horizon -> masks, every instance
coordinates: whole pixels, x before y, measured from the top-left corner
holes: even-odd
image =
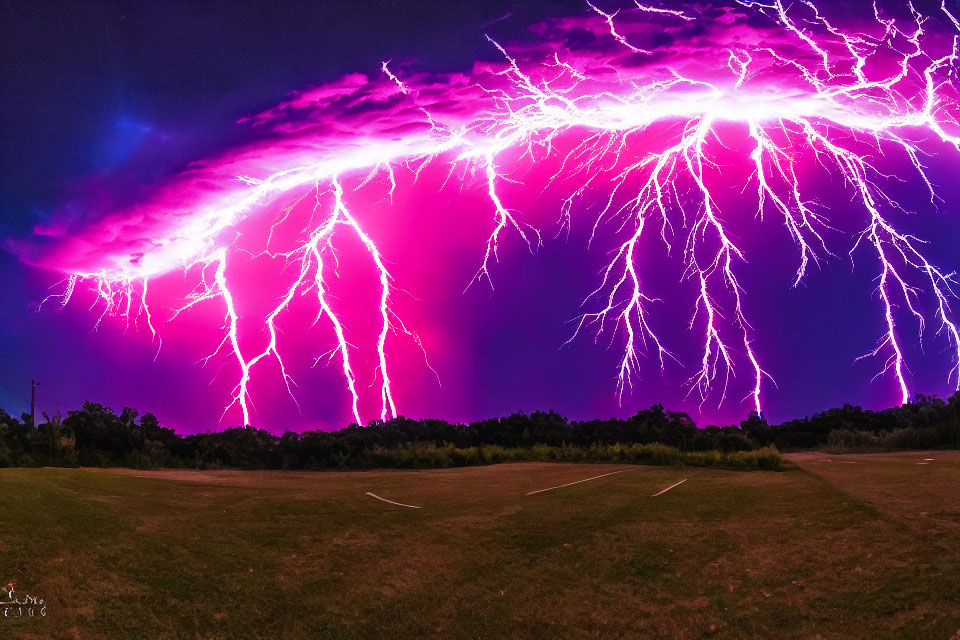
[[[206,433],[211,434],[233,429],[253,429],[265,431],[277,438],[285,432],[300,434],[318,431],[328,433],[333,433],[356,427],[361,429],[380,426],[395,420],[411,420],[415,422],[443,422],[451,426],[465,427],[490,421],[501,421],[518,416],[531,416],[537,414],[558,415],[570,424],[612,421],[627,421],[638,415],[656,409],[659,405],[666,415],[686,417],[697,429],[718,428],[723,429],[732,428],[740,430],[743,423],[753,419],[753,411],[737,422],[726,424],[703,424],[684,411],[675,411],[661,403],[655,403],[649,407],[637,409],[628,415],[598,416],[587,418],[575,419],[551,409],[519,410],[497,416],[467,420],[453,421],[435,417],[412,418],[401,413],[384,421],[373,420],[365,424],[352,423],[340,426],[305,428],[301,430],[285,429],[278,431],[267,425],[220,425],[216,428],[181,430],[159,420],[159,426],[170,429],[181,437]],[[759,420],[773,428],[779,428],[789,423],[807,421],[832,411],[851,407],[867,413],[884,413],[915,405],[925,406],[939,401],[945,405],[950,405],[950,398],[942,398],[936,394],[917,393],[908,403],[875,409],[850,403],[820,409],[802,416],[798,416],[777,422],[769,422],[763,414],[758,416]],[[60,408],[61,420],[74,413],[82,413],[84,404],[96,405],[119,416],[125,408],[135,410],[138,419],[148,414],[156,416],[150,410],[141,414],[139,408],[123,406],[119,412],[116,407],[87,400],[76,409],[68,409],[64,414]],[[22,420],[30,415],[29,411],[13,415],[0,404],[0,414],[5,413],[16,420]],[[46,414],[53,418],[54,413],[41,411],[38,406],[37,414],[42,417]],[[50,423],[37,421],[34,427]],[[952,395],[960,396],[960,391]]]

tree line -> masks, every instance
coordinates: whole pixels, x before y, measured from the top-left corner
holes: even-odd
[[[34,425],[28,413],[17,419],[0,409],[0,466],[120,466],[136,468],[340,469],[386,466],[448,466],[494,462],[510,459],[602,459],[627,455],[625,447],[633,446],[634,457],[664,450],[649,447],[657,445],[684,455],[707,451],[725,454],[772,449],[884,450],[905,449],[960,448],[960,392],[946,400],[919,394],[912,403],[875,412],[848,404],[773,426],[754,411],[738,425],[698,427],[687,413],[668,411],[659,403],[626,419],[571,421],[556,412],[517,413],[506,417],[461,424],[434,419],[411,420],[402,416],[361,426],[355,424],[337,431],[285,432],[279,436],[249,426],[184,436],[161,425],[155,415],[124,407],[119,414],[109,407],[86,401],[81,409],[45,417],[42,423]],[[709,460],[703,456],[689,456],[689,460]],[[681,460],[672,453],[662,459]]]

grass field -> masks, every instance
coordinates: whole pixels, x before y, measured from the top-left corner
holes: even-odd
[[[386,471],[353,473],[0,469],[0,584],[14,581],[17,595],[32,594],[47,600],[46,618],[0,619],[1,638],[553,638],[949,638],[960,629],[960,453],[839,455],[803,454],[790,457],[796,466],[784,472],[738,472],[672,467],[531,463],[430,471]],[[620,470],[626,471],[552,490],[528,493]],[[367,492],[421,509],[397,506],[369,497]]]

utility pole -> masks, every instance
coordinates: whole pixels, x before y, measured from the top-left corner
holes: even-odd
[[[36,390],[40,383],[33,379],[31,379],[31,426],[36,428],[35,412],[36,402]]]

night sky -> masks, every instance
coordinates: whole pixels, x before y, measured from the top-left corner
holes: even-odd
[[[238,424],[236,411],[221,417],[233,384],[229,358],[200,361],[215,349],[223,313],[215,300],[159,328],[162,346],[146,331],[109,316],[96,328],[95,297],[81,286],[68,306],[38,305],[65,277],[22,252],[36,228],[51,228],[67,218],[75,225],[95,224],[103,212],[128,209],[198,158],[217,157],[252,138],[249,126],[237,123],[289,99],[292,91],[327,85],[348,73],[379,74],[381,62],[391,60],[423,72],[468,73],[478,61],[503,61],[484,34],[506,42],[530,40],[527,27],[552,17],[591,14],[582,2],[308,2],[0,2],[0,238],[8,239],[0,256],[3,303],[0,323],[0,407],[15,415],[29,408],[30,377],[40,380],[39,408],[48,412],[77,408],[84,400],[154,412],[164,423],[188,433]],[[595,286],[608,249],[587,248],[590,220],[574,223],[568,240],[545,228],[543,247],[531,254],[516,236],[506,236],[488,282],[470,284],[482,257],[490,219],[481,193],[442,190],[443,170],[430,170],[395,201],[376,229],[391,271],[407,293],[398,301],[406,323],[420,334],[436,377],[410,343],[397,346],[397,407],[402,415],[465,420],[550,408],[576,419],[631,414],[656,402],[689,412],[701,424],[739,421],[751,408],[745,387],[735,384],[725,404],[688,395],[686,364],[647,362],[632,390],[617,398],[615,381],[623,334],[584,335],[568,343],[584,298]],[[787,238],[766,232],[748,205],[733,226],[749,258],[740,278],[766,369],[777,383],[764,386],[766,417],[777,422],[848,402],[877,409],[897,402],[896,384],[887,374],[874,379],[885,356],[856,360],[874,348],[884,329],[870,253],[847,255],[859,223],[843,215],[851,200],[838,177],[815,180],[811,189],[841,224],[835,253],[792,288],[796,257]],[[335,366],[321,363],[297,374],[299,410],[276,379],[253,389],[254,424],[271,430],[342,427],[352,421]],[[909,214],[898,214],[911,233],[930,240],[927,256],[948,271],[958,267],[960,188],[955,178],[959,158],[939,148],[924,161],[943,201],[935,209],[922,182],[909,178],[894,191]],[[683,362],[696,361],[700,338],[687,328],[693,308],[680,294],[683,265],[646,256],[647,284],[662,300],[658,325]],[[913,327],[903,335],[912,391],[950,395],[950,348],[945,340],[916,341]],[[511,184],[512,208],[528,210],[532,219],[556,220],[558,203]],[[315,358],[330,348],[329,337],[306,331],[294,338],[292,328],[280,337]],[[269,277],[249,269],[249,288],[267,289]],[[380,207],[378,200],[358,195],[355,206]],[[363,370],[356,383],[366,389],[375,374]],[[733,167],[731,190],[745,178]],[[599,237],[612,243],[615,228]],[[358,320],[356,334],[370,330]]]

